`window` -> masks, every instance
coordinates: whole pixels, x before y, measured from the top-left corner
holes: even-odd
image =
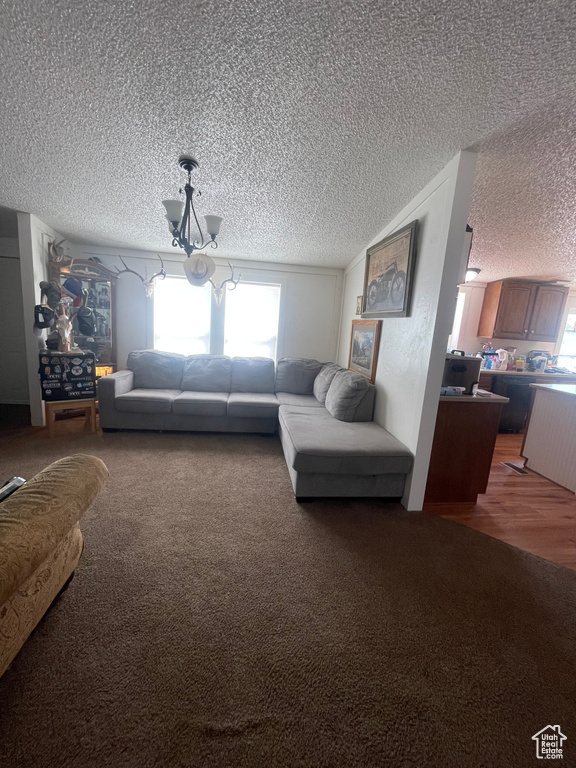
[[[225,293],[224,354],[230,356],[259,356],[276,358],[277,348],[281,286],[276,284],[262,284],[241,282],[235,289]]]
[[[576,372],[576,307],[571,307],[568,314],[565,330],[562,340],[558,360],[558,364]]]
[[[154,348],[163,351],[180,353],[185,355],[210,353],[211,301],[211,287],[209,283],[202,288],[192,287],[185,278],[167,277],[156,281],[154,292]]]
[[[458,294],[457,299],[455,314],[453,322],[452,331],[448,339],[447,349],[451,349],[458,345],[466,298],[466,293],[460,290]]]

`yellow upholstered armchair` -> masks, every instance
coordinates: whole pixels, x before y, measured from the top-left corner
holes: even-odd
[[[101,460],[93,456],[78,454],[55,461],[0,504],[0,676],[4,672],[55,598],[70,579],[82,553],[83,541],[79,526],[80,518],[96,497],[106,481],[108,470]]]

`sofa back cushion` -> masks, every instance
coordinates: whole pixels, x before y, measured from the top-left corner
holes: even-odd
[[[184,365],[186,359],[185,355],[154,350],[138,350],[128,354],[127,368],[134,372],[134,388],[159,389],[180,389]]]
[[[232,357],[231,392],[274,393],[275,377],[275,371],[274,360],[269,358],[257,357]]]
[[[181,387],[182,391],[213,392],[230,392],[231,378],[231,358],[226,356],[201,354],[187,357],[184,366]]]
[[[299,358],[285,358],[278,360],[276,370],[276,382],[275,384],[276,392],[283,392],[301,395],[309,395],[313,394],[314,381],[321,369],[323,364],[316,360]]]
[[[329,388],[336,374],[340,371],[345,370],[333,363],[326,363],[315,378],[313,386],[313,393],[318,402],[324,405]]]
[[[340,370],[334,377],[326,395],[325,406],[328,411],[337,419],[341,421],[350,422],[355,421],[355,417],[358,406],[366,394],[369,388],[369,382],[365,377],[358,373],[346,370]]]

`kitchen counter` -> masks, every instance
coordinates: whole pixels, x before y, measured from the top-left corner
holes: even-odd
[[[505,397],[482,390],[478,390],[478,395],[461,395],[459,396],[441,395],[439,401],[444,402],[477,403],[487,404],[494,403],[504,404],[509,402],[509,398]]]
[[[542,384],[531,384],[530,386],[536,389],[545,390],[556,393],[573,397],[576,397],[576,384],[552,384],[548,385]]]
[[[480,369],[480,375],[497,376],[512,376],[533,377],[539,380],[557,379],[566,379],[576,383],[576,373],[561,374],[557,373],[530,372],[525,370],[521,372],[513,371],[504,371],[488,369]]]
[[[576,385],[546,384],[531,384],[534,395],[521,454],[525,458],[527,467],[569,490],[576,491]]]
[[[458,504],[459,510],[475,505],[479,493],[485,493],[488,482],[495,443],[502,410],[509,403],[508,398],[479,390],[478,395],[440,396],[425,495],[424,509],[432,511],[437,505]]]

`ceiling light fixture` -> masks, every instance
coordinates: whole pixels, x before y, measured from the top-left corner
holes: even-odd
[[[163,200],[170,231],[173,238],[172,245],[183,249],[188,257],[184,264],[184,270],[187,278],[191,285],[200,287],[211,282],[217,304],[220,304],[223,294],[223,288],[226,283],[231,283],[234,290],[240,279],[234,280],[234,270],[230,262],[231,277],[217,286],[211,278],[216,268],[215,262],[208,255],[197,253],[194,259],[191,254],[201,251],[209,245],[213,248],[219,247],[216,239],[220,231],[222,217],[211,215],[204,215],[207,234],[205,238],[196,213],[193,200],[194,194],[198,196],[202,193],[191,186],[191,175],[199,166],[198,162],[190,155],[180,155],[178,163],[188,176],[184,189],[185,201],[177,200]]]
[[[465,283],[469,282],[473,280],[478,276],[481,271],[480,269],[476,268],[468,268],[466,272],[465,279]]]
[[[475,279],[479,274],[481,270],[478,268],[469,268],[469,262],[471,253],[473,233],[473,229],[467,223],[464,240],[462,260],[466,259],[466,264],[467,264],[464,281],[466,283]]]

